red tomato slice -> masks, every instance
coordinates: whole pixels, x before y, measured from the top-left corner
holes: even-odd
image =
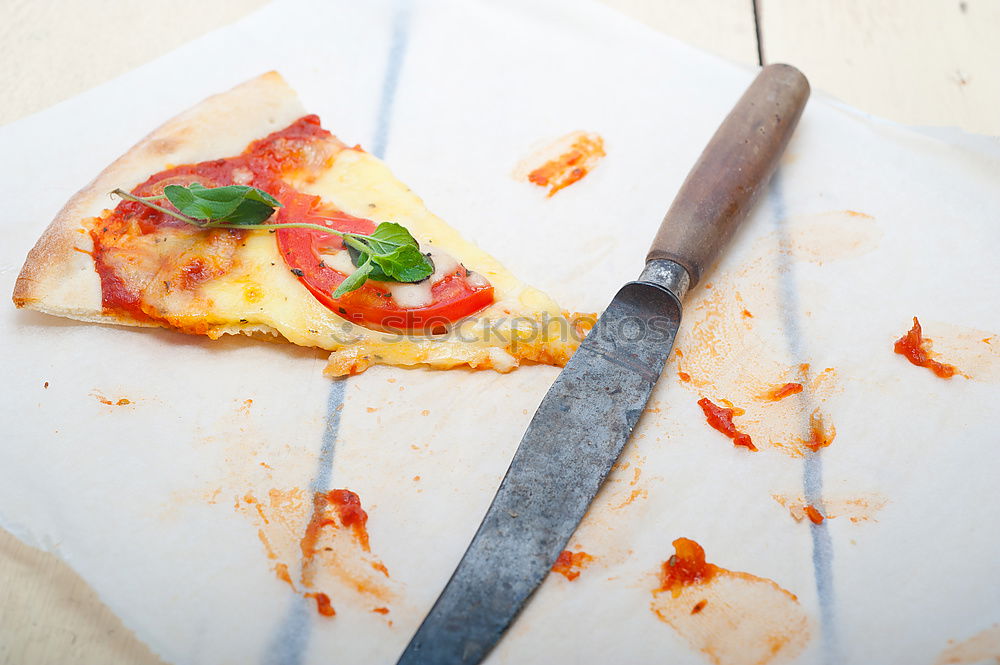
[[[416,308],[403,308],[397,305],[388,290],[367,282],[360,288],[336,299],[331,295],[347,276],[322,262],[321,254],[343,250],[343,242],[336,236],[309,229],[287,228],[276,232],[279,250],[290,269],[321,303],[344,318],[367,327],[395,330],[418,330],[426,332],[443,332],[451,324],[488,306],[495,299],[492,285],[470,284],[465,269],[461,267],[432,286],[432,304]],[[375,222],[340,212],[317,211],[318,197],[297,194],[282,198],[284,205],[277,215],[276,223],[307,222],[327,226],[336,230],[370,234],[377,226]]]

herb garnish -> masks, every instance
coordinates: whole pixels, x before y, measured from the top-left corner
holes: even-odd
[[[225,228],[274,231],[281,228],[305,228],[331,234],[342,238],[357,269],[344,280],[332,295],[336,298],[361,287],[367,279],[408,283],[423,281],[433,273],[434,267],[428,257],[421,253],[417,242],[404,226],[391,222],[381,222],[370,235],[339,231],[322,225],[302,222],[279,224],[264,224],[282,203],[263,190],[243,185],[233,185],[209,188],[195,182],[187,186],[167,185],[160,196],[140,197],[116,188],[112,193],[124,199],[138,203],[201,229]],[[154,202],[167,199],[177,210],[172,210]]]

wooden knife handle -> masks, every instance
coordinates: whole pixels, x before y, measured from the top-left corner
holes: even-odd
[[[687,270],[692,288],[715,259],[748,214],[761,190],[766,186],[793,132],[809,96],[810,88],[806,77],[794,67],[781,63],[764,67],[716,132],[682,185],[664,219],[645,260],[667,259],[679,264]]]

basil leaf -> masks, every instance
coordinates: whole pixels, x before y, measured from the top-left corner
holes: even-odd
[[[258,225],[273,214],[274,208],[281,205],[274,197],[261,190],[243,185],[234,185],[212,188],[207,188],[198,183],[193,183],[186,187],[178,185],[169,185],[164,188],[164,194],[180,213],[193,219],[221,223]]]
[[[372,254],[369,260],[375,264],[394,281],[407,283],[418,282],[428,278],[434,271],[434,267],[425,255],[420,252],[419,248],[408,246],[399,247],[387,254]]]
[[[391,222],[384,222],[379,224],[373,233],[365,240],[376,254],[388,254],[398,247],[411,247],[418,250],[420,246],[406,228],[399,224]]]
[[[234,191],[233,187],[225,187],[210,189],[204,187],[196,183],[189,187],[177,185],[169,185],[164,188],[164,193],[168,199],[178,210],[182,214],[197,219],[206,220],[223,218],[235,211],[243,199],[243,192]]]
[[[176,207],[175,211],[152,202],[162,197],[138,197],[117,188],[113,193],[125,199],[139,203],[199,228],[245,228],[257,226],[273,231],[283,228],[278,224],[263,224],[282,204],[271,195],[259,189],[244,185],[210,187],[194,182],[186,186],[172,185],[164,186],[163,195]],[[381,222],[370,235],[341,231],[307,222],[292,221],[287,227],[311,228],[341,237],[357,269],[343,281],[333,293],[333,297],[339,297],[359,288],[368,280],[410,283],[423,281],[433,274],[434,266],[428,257],[421,253],[419,244],[406,228],[394,222]]]
[[[246,225],[252,225],[261,224],[272,216],[274,209],[269,204],[253,199],[248,198],[243,200],[233,212],[217,221],[222,221],[233,224]]]
[[[248,187],[248,190],[245,195],[245,200],[257,201],[274,208],[282,207],[282,204],[274,197],[265,191],[252,187]]]
[[[360,288],[368,278],[368,276],[372,269],[372,265],[369,261],[356,270],[343,281],[333,293],[331,297],[338,298],[350,292]]]
[[[362,265],[368,262],[371,255],[368,251],[363,252],[356,248],[353,244],[345,242],[344,246],[348,252],[353,265],[358,266]],[[384,272],[381,268],[373,263],[371,271],[368,275],[368,279],[376,281],[392,281],[392,278]],[[362,238],[356,238],[367,246],[367,241]]]
[[[409,283],[422,281],[430,276],[434,270],[433,264],[420,250],[417,242],[405,227],[392,222],[382,222],[370,236],[355,236],[354,239],[364,244],[366,251],[361,250],[350,243],[345,243],[352,261],[356,266],[374,264],[368,279]]]

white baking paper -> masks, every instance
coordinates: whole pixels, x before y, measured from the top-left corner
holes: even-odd
[[[772,186],[718,265],[689,297],[677,348],[620,462],[569,546],[594,556],[576,581],[551,574],[488,661],[492,663],[934,663],[943,652],[1000,622],[998,435],[1000,296],[1000,162],[993,151],[975,151],[869,117],[813,96]],[[283,345],[81,324],[8,307],[1,312],[4,441],[0,449],[0,525],[69,562],[142,640],[169,663],[393,663],[448,578],[492,497],[534,409],[559,370],[533,365],[510,373],[376,369],[341,382],[322,377],[323,354]],[[199,100],[272,68],[280,71],[336,135],[380,154],[435,212],[571,310],[599,311],[638,270],[663,213],[708,138],[755,73],[678,44],[597,4],[578,2],[317,2],[284,0],[100,87],[0,130],[3,201],[0,290],[9,294],[26,252],[67,198],[151,129]],[[258,531],[266,528],[254,506],[272,491],[308,493],[331,488],[353,489],[368,512],[371,553],[389,572],[379,596],[332,585],[336,617],[326,618],[279,579]],[[589,177],[551,197],[510,174],[534,147],[577,129],[602,134],[608,155]],[[657,594],[659,569],[681,536],[700,542],[710,562],[743,574],[673,599]],[[941,380],[891,351],[917,315],[938,352],[970,376]],[[761,451],[749,453],[708,426],[696,401],[732,399]],[[816,408],[837,436],[820,454],[797,455]],[[759,388],[795,380],[808,362],[807,391],[773,404],[753,399]],[[819,527],[791,515],[809,501],[832,516]]]

